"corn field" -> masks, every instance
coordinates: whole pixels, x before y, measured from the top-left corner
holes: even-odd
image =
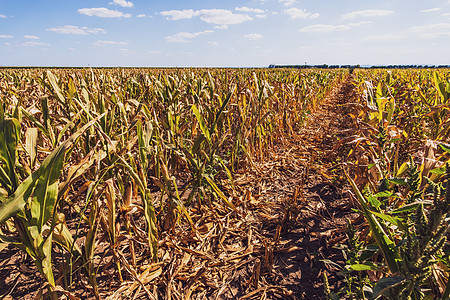
[[[263,174],[267,163],[275,160],[277,149],[289,149],[295,141],[302,144],[305,123],[347,82],[354,96],[344,94],[343,104],[332,104],[343,109],[346,129],[334,134],[337,138],[333,145],[332,167],[320,166],[322,154],[308,153],[311,162],[303,170],[307,173],[319,169],[325,180],[345,191],[358,217],[348,221],[338,247],[344,258],[343,265],[324,258],[323,299],[450,299],[448,239],[450,205],[450,70],[389,70],[243,69],[2,69],[0,74],[0,253],[14,248],[31,260],[39,275],[39,284],[32,296],[37,299],[217,299],[264,299],[271,293],[273,299],[298,299],[289,289],[265,283],[261,274],[272,276],[274,253],[289,253],[288,248],[279,249],[280,236],[294,216],[307,206],[302,185],[296,188],[274,237],[268,238],[249,219],[262,201],[243,186],[247,174]],[[230,286],[230,272],[250,262],[253,267],[251,277],[241,277],[243,291],[235,292]],[[339,281],[330,291],[327,274],[335,273]],[[290,168],[284,159],[281,168]]]

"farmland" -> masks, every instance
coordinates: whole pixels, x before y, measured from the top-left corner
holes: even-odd
[[[448,272],[450,250],[447,239],[450,191],[448,187],[450,151],[450,70],[435,70],[253,69],[129,69],[0,69],[0,273],[4,280],[0,295],[11,298],[132,299],[368,299],[380,296],[387,299],[449,298]]]

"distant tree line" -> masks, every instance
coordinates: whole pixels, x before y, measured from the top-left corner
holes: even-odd
[[[450,65],[390,65],[370,66],[350,65],[329,65],[325,64],[317,65],[279,65],[271,64],[268,68],[292,68],[303,69],[308,68],[331,69],[341,68],[350,69],[360,68],[373,69],[405,69],[414,68],[418,69],[423,68],[423,69],[436,68],[450,68]]]

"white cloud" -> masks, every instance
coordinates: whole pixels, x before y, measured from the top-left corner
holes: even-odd
[[[235,9],[236,11],[247,12],[258,14],[263,14],[266,12],[262,9],[255,8],[251,8],[244,6],[242,7],[235,7]]]
[[[322,24],[318,24],[316,25],[312,25],[304,27],[299,30],[299,32],[305,32],[303,33],[310,32],[327,32],[340,31],[347,30],[351,28],[349,25],[332,25]]]
[[[32,41],[24,43],[23,42],[23,46],[32,47],[42,46],[45,47],[50,46],[50,44],[41,42],[30,42]]]
[[[228,26],[226,25],[218,25],[213,28],[218,29],[224,29],[222,30],[228,29]]]
[[[11,35],[0,35],[0,38],[8,39],[12,39],[14,37]]]
[[[450,36],[450,23],[433,23],[435,24],[430,24],[419,26],[414,26],[409,29],[411,32],[417,35],[417,33],[420,38],[436,38]]]
[[[322,24],[311,25],[300,29],[299,32],[307,33],[314,32],[325,32],[343,31],[348,30],[354,27],[358,27],[364,25],[372,23],[373,22],[367,21],[360,21],[362,22],[352,23],[342,24],[338,25]]]
[[[123,49],[118,49],[118,51],[124,55],[128,55],[136,53],[135,52],[131,50],[126,48],[121,48]]]
[[[217,46],[220,44],[216,41],[210,41],[207,43],[213,46]]]
[[[146,53],[148,55],[157,55],[161,54],[161,52],[156,50],[151,50]]]
[[[364,40],[371,41],[389,41],[401,39],[403,38],[403,36],[398,34],[388,33],[390,34],[383,34],[368,36],[365,37]]]
[[[255,33],[251,33],[253,34],[248,34],[243,36],[249,40],[258,40],[262,38],[263,36],[261,34]]]
[[[421,26],[416,26],[410,27],[410,30],[416,32],[423,32],[429,30],[443,30],[450,29],[450,23],[436,23],[432,24],[429,24]]]
[[[191,9],[187,9],[189,10],[174,10],[164,11],[160,12],[161,15],[166,16],[168,20],[174,20],[189,19],[193,17],[198,15],[198,12]]]
[[[278,0],[279,3],[283,3],[284,6],[289,6],[293,5],[296,1],[297,0]]]
[[[305,11],[307,10],[304,9],[294,8],[290,8],[283,11],[286,15],[290,16],[290,18],[295,19],[313,19],[319,17],[319,14],[317,13],[310,13]]]
[[[122,7],[132,7],[134,6],[132,2],[131,1],[119,0],[112,0],[114,1],[109,3],[109,4],[113,4],[118,5]]]
[[[445,37],[450,36],[450,31],[446,31],[448,32],[437,32],[429,33],[425,33],[419,36],[422,38],[431,38],[429,39],[436,38]]]
[[[137,15],[137,18],[142,18],[146,17],[146,14],[141,14]]]
[[[265,14],[258,14],[256,15],[255,16],[255,17],[260,18],[267,18],[267,15]]]
[[[450,13],[446,13],[442,14],[442,16],[446,17],[450,17]]]
[[[436,8],[438,7],[434,8],[420,10],[420,12],[425,13],[436,12],[441,10],[441,8]]]
[[[160,12],[161,15],[166,16],[168,20],[174,20],[189,19],[195,17],[199,17],[203,21],[211,24],[226,25],[237,24],[253,20],[253,18],[245,14],[236,14],[229,10],[221,9],[207,9],[195,10],[189,9],[187,10],[176,10],[164,11]]]
[[[186,43],[192,42],[191,41],[192,39],[205,34],[211,33],[214,31],[208,30],[204,31],[196,32],[193,33],[187,32],[180,32],[174,35],[170,36],[168,36],[165,38],[167,42]]]
[[[32,39],[36,40],[40,38],[38,36],[28,35],[24,35],[23,37],[27,39]]]
[[[118,17],[130,18],[131,14],[126,13],[126,14],[117,10],[112,10],[102,7],[98,8],[83,8],[78,10],[79,13],[84,15],[91,16],[95,16],[105,18],[120,18]]]
[[[0,18],[7,18],[7,16],[2,14],[0,14]]]
[[[341,15],[341,19],[351,19],[359,17],[379,17],[394,14],[394,11],[389,10],[377,9],[368,9],[370,10],[365,10],[355,11]]]
[[[235,14],[229,10],[219,9],[203,9],[199,11],[200,19],[205,22],[208,23],[221,25],[225,24],[226,25],[239,24],[244,22],[253,20],[254,19],[245,14]]]
[[[116,41],[109,41],[103,40],[99,40],[93,43],[96,46],[102,47],[103,46],[107,46],[128,45],[128,42]]]
[[[344,24],[351,27],[357,27],[368,24],[372,24],[374,22],[368,21],[362,21],[360,22],[354,23],[350,23]]]
[[[64,25],[66,26],[61,26],[52,28],[48,28],[47,31],[50,31],[62,34],[87,35],[90,34],[106,33],[105,29],[99,28],[95,28],[81,27],[70,25]]]

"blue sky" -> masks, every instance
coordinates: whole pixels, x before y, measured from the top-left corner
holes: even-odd
[[[450,64],[450,0],[407,1],[403,0],[380,1],[354,0],[280,0],[217,1],[213,0],[191,1],[95,0],[91,1],[41,0],[0,0],[0,66],[166,66],[170,67],[197,66],[262,67],[271,64],[354,64],[369,65],[392,64]]]

